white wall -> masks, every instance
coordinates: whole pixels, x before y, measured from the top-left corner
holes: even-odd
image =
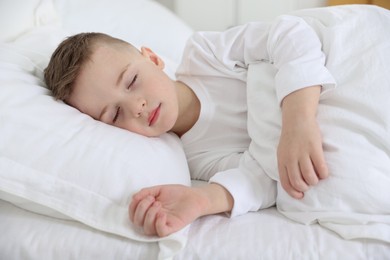
[[[327,0],[237,0],[241,3],[240,18],[240,23],[244,23],[249,21],[260,20],[271,20],[277,16],[283,14],[299,9],[310,8],[317,7],[326,6]]]
[[[229,27],[248,22],[248,21],[263,20],[268,21],[281,14],[284,14],[294,10],[308,8],[326,6],[328,0],[157,0],[170,8],[180,17],[190,25],[194,30],[223,30]]]
[[[175,12],[193,28],[196,30],[221,30],[234,25],[235,4],[235,0],[175,0]]]

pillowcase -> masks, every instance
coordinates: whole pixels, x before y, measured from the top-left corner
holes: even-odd
[[[0,238],[0,251],[1,259],[20,259],[38,260],[43,259],[47,260],[62,259],[113,259],[158,259],[159,247],[158,242],[150,243],[140,242],[109,234],[102,232],[76,221],[71,221],[61,220],[32,213],[17,207],[5,201],[0,200],[0,228],[2,231]]]
[[[0,198],[32,211],[54,217],[76,220],[94,228],[135,240],[150,242],[159,241],[160,258],[170,257],[183,247],[186,240],[185,229],[165,238],[160,238],[145,236],[134,227],[128,218],[127,208],[133,194],[144,187],[170,183],[190,185],[190,176],[185,156],[179,138],[172,134],[165,134],[158,138],[147,138],[94,120],[75,109],[53,99],[43,82],[43,71],[53,50],[66,36],[83,31],[101,31],[120,38],[123,33],[132,37],[124,40],[147,44],[145,38],[157,46],[161,46],[160,51],[154,50],[165,60],[167,74],[173,77],[185,40],[191,32],[189,28],[168,11],[155,3],[146,0],[134,1],[116,1],[120,6],[111,10],[112,3],[101,4],[94,1],[54,1],[46,0],[44,10],[52,10],[47,14],[58,18],[61,23],[52,23],[45,26],[37,26],[12,42],[0,46]],[[162,37],[176,35],[178,40]],[[166,18],[170,27],[162,26]],[[133,28],[129,31],[129,24],[133,24]],[[141,21],[149,18],[149,23]],[[52,13],[55,8],[59,13]],[[90,8],[86,3],[95,6]],[[173,43],[168,47],[168,41]],[[46,14],[41,10],[40,15]]]
[[[180,61],[186,41],[192,33],[192,29],[176,16],[172,12],[155,1],[147,0],[101,0],[97,1],[93,0],[52,0],[60,21],[62,28],[72,34],[80,32],[95,31],[106,33],[118,38],[125,40],[139,47],[144,45],[151,48],[156,53],[176,62]]]
[[[2,25],[0,29],[0,42],[4,42],[11,41],[15,39],[19,36],[27,32],[37,26],[52,24],[56,22],[57,18],[56,12],[54,12],[53,7],[51,0],[31,0],[27,1],[21,0],[1,0],[0,17],[0,24]]]
[[[1,198],[30,210],[56,217],[67,217],[84,223],[94,228],[141,241],[156,241],[160,239],[145,236],[138,232],[128,218],[127,208],[133,194],[144,187],[172,183],[190,185],[190,178],[185,156],[179,138],[171,134],[166,134],[158,138],[148,138],[99,122],[60,102],[54,101],[49,92],[43,85],[42,81],[31,73],[35,68],[28,58],[20,53],[12,53],[13,49],[2,46],[0,50],[0,76],[0,119],[1,123],[0,132],[0,182]],[[176,248],[180,248],[185,241],[181,234],[176,234],[165,239]],[[160,253],[169,256],[174,252],[171,245]]]

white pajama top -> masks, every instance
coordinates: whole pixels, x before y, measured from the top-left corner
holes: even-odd
[[[188,162],[192,178],[218,183],[226,188],[231,194],[234,200],[234,206],[230,216],[239,215],[271,206],[275,203],[276,189],[275,180],[270,179],[248,152],[248,148],[251,141],[247,131],[246,79],[248,65],[254,63],[265,62],[273,64],[278,70],[275,79],[275,85],[278,101],[282,102],[283,98],[294,91],[306,87],[316,85],[322,85],[322,91],[328,88],[334,87],[335,81],[325,66],[326,57],[321,48],[321,42],[314,30],[301,18],[293,16],[281,16],[272,23],[255,22],[232,28],[224,32],[197,32],[189,39],[183,55],[183,59],[176,73],[176,78],[190,87],[200,100],[201,108],[199,119],[193,127],[181,137]]]

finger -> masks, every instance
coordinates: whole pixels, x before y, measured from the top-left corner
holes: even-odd
[[[133,195],[132,200],[129,206],[129,214],[130,220],[134,222],[134,216],[138,205],[140,201],[144,200],[146,197],[150,196],[154,197],[154,198],[158,196],[159,188],[159,186],[153,186],[155,187],[144,188],[140,190],[140,191]]]
[[[299,167],[299,164],[292,164],[288,167],[286,168],[287,174],[288,177],[291,185],[294,189],[298,191],[303,192],[307,191],[309,188],[309,187],[303,178]]]
[[[143,227],[145,235],[155,235],[157,234],[155,225],[158,212],[161,210],[161,204],[158,202],[154,202],[147,212],[145,218]]]
[[[135,210],[133,218],[133,222],[134,224],[139,226],[143,226],[145,217],[147,212],[153,203],[154,203],[155,199],[153,196],[147,196],[147,197],[139,202]]]
[[[133,195],[133,200],[139,200],[139,201],[147,197],[147,196],[151,196],[156,197],[158,194],[160,186],[154,186],[152,187],[144,188],[140,190],[140,191]]]
[[[323,152],[322,153],[316,154],[312,156],[311,160],[314,167],[314,169],[319,179],[324,179],[328,177],[329,175],[328,167],[327,166]]]
[[[309,185],[313,186],[317,184],[319,180],[315,171],[311,160],[310,159],[306,159],[299,162],[299,166],[303,180]]]
[[[149,194],[146,190],[142,190],[137,193],[133,195],[132,200],[129,206],[129,216],[131,221],[135,220],[134,219],[134,215],[137,207],[140,201],[141,201],[146,198]]]
[[[135,212],[139,202],[141,201],[139,200],[137,200],[133,199],[130,204],[128,210],[129,217],[132,222],[134,222],[134,218]]]
[[[279,166],[279,171],[280,181],[281,185],[283,188],[290,196],[294,198],[299,199],[303,198],[304,195],[303,192],[297,190],[291,185],[287,172],[286,168],[282,166]]]
[[[159,237],[164,237],[172,233],[173,233],[173,230],[172,232],[167,224],[167,217],[166,213],[160,211],[157,215],[156,221],[155,225],[157,234]]]

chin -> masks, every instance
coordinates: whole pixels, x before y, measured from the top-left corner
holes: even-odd
[[[158,137],[167,132],[150,132],[148,133],[142,133],[144,134],[140,133],[140,134],[144,136],[152,138],[154,137]]]

